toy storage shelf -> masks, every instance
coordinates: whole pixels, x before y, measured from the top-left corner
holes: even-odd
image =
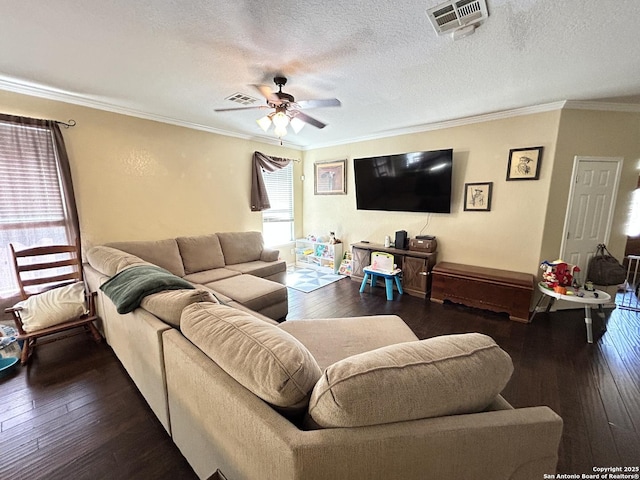
[[[302,239],[297,239],[295,248],[296,256],[296,266],[307,268],[311,268],[328,273],[337,273],[341,262],[343,253],[341,243],[335,244],[325,243]]]

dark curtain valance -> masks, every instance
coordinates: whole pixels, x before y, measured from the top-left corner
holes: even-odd
[[[262,174],[263,170],[267,172],[274,172],[287,166],[293,160],[276,157],[271,157],[256,151],[253,156],[252,176],[251,199],[251,211],[257,212],[269,209],[271,207]]]

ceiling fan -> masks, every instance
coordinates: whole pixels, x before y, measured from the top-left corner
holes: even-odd
[[[287,83],[287,78],[280,76],[275,76],[274,82],[278,88],[278,92],[273,92],[269,86],[263,85],[251,85],[255,88],[265,97],[267,105],[217,109],[215,111],[220,112],[240,110],[273,108],[274,111],[256,121],[266,133],[273,122],[275,135],[281,139],[287,134],[287,127],[289,124],[294,131],[297,134],[305,124],[309,124],[320,129],[324,128],[326,124],[300,111],[304,109],[326,107],[336,107],[341,106],[341,102],[337,98],[327,99],[305,100],[296,102],[294,96],[282,91],[282,87]]]

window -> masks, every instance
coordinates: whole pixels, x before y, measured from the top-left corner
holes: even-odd
[[[271,208],[263,211],[263,236],[267,245],[279,245],[293,241],[294,222],[293,209],[293,161],[285,167],[274,172],[269,173],[263,172],[264,183],[269,197]]]
[[[58,243],[67,244],[73,242],[68,233],[69,217],[64,196],[64,188],[58,155],[52,129],[44,125],[11,122],[0,119],[0,177],[3,181],[0,185],[0,296],[6,297],[17,291],[13,271],[13,267],[8,244],[13,243],[19,247]]]
[[[640,187],[635,189],[632,193],[631,199],[630,214],[629,222],[627,226],[626,233],[629,237],[635,237],[640,236]]]

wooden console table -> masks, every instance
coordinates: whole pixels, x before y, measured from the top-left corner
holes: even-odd
[[[509,320],[529,323],[529,311],[534,285],[534,276],[530,274],[447,262],[440,262],[433,270],[433,289],[431,295],[431,301],[442,303],[446,300],[468,306],[499,312],[505,312],[509,314]]]
[[[370,265],[371,252],[379,251],[394,255],[394,262],[402,271],[402,284],[404,292],[410,295],[419,297],[426,298],[431,289],[431,271],[435,265],[437,257],[437,252],[429,253],[386,247],[381,244],[367,243],[360,242],[351,245],[352,251],[352,271],[351,278],[353,281],[362,282],[364,275],[363,269]]]

